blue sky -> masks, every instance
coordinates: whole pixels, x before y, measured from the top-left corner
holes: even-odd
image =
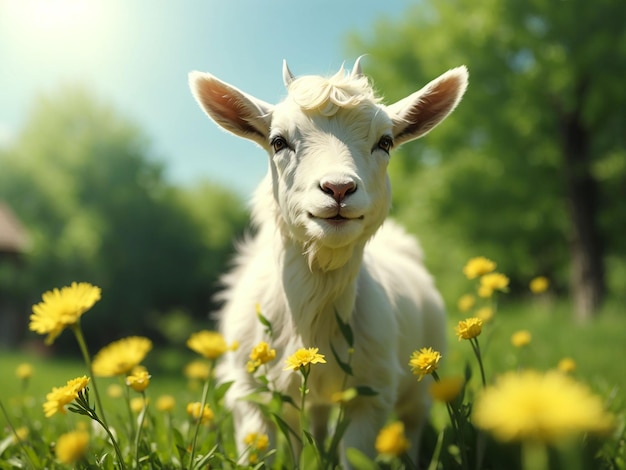
[[[190,70],[206,71],[268,102],[278,102],[284,94],[281,75],[282,59],[286,58],[294,74],[334,73],[344,61],[349,68],[356,57],[346,57],[346,37],[351,31],[367,35],[370,28],[381,17],[398,18],[412,0],[379,1],[371,0],[352,1],[332,0],[288,1],[284,0],[163,0],[0,0],[0,145],[8,145],[25,120],[37,94],[53,92],[65,84],[78,84],[91,88],[99,99],[109,102],[121,113],[138,124],[151,139],[153,155],[164,162],[168,179],[176,184],[186,185],[202,179],[208,179],[232,188],[243,195],[249,195],[267,169],[265,153],[253,144],[223,132],[206,118],[195,103],[188,89],[187,75]]]

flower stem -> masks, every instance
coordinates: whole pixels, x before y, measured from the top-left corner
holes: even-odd
[[[106,428],[108,429],[108,425],[96,382],[96,378],[93,372],[92,362],[90,356],[79,321],[72,325],[72,329],[79,345],[84,360],[88,369],[91,382],[93,388],[98,409],[103,422]]]
[[[522,445],[522,470],[545,470],[549,468],[548,463],[548,455],[546,447],[543,443],[537,442],[524,442]]]
[[[14,426],[1,400],[0,401],[0,408],[5,419],[7,423],[10,428],[14,438],[22,450],[23,453],[31,463],[32,468],[36,468],[36,467],[30,456],[26,450],[24,443],[20,438],[15,427]]]
[[[140,436],[142,431],[146,413],[147,413],[148,403],[145,392],[141,392],[143,400],[143,406],[138,422],[138,428],[136,433],[135,442],[135,455],[137,468],[140,468],[139,457],[139,450]]]
[[[478,339],[476,338],[471,338],[470,340],[470,344],[471,344],[479,365],[479,369],[481,374],[481,378],[483,387],[486,387],[486,381],[484,369]]]
[[[199,429],[202,421],[204,409],[205,405],[207,401],[207,397],[210,383],[210,375],[205,382],[202,393],[202,398],[195,429],[194,434],[191,445],[191,450],[189,464],[188,469],[191,470],[193,469],[193,462],[195,457],[197,437],[199,433]]]

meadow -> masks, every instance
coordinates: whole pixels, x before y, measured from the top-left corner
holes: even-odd
[[[378,457],[374,460],[352,452],[348,457],[355,468],[439,468],[626,469],[624,421],[626,414],[625,379],[623,359],[626,332],[624,314],[619,305],[608,303],[595,320],[585,324],[574,323],[570,305],[551,296],[550,291],[513,299],[502,293],[485,300],[477,296],[460,303],[449,301],[449,350],[442,353],[442,362],[432,361],[414,374],[435,375],[440,384],[457,377],[460,385],[448,398],[436,397],[419,467],[406,456],[401,429],[390,426],[377,444]],[[102,407],[119,448],[116,452],[100,422],[89,414],[92,407],[100,420],[103,414],[96,403],[94,378],[65,403],[55,403],[53,415],[45,417],[41,406],[51,400],[49,393],[75,378],[91,375],[83,359],[49,356],[31,351],[0,351],[0,365],[4,379],[0,397],[4,410],[1,417],[0,468],[255,468],[340,468],[336,445],[347,422],[342,421],[342,407],[349,403],[350,397],[339,398],[333,419],[335,432],[324,447],[316,445],[305,430],[289,430],[280,418],[281,406],[298,406],[273,393],[259,366],[259,390],[273,396],[266,410],[277,425],[279,438],[275,448],[268,448],[267,436],[252,436],[244,460],[237,454],[230,416],[220,402],[226,388],[213,383],[209,370],[216,358],[208,344],[191,347],[187,351],[175,357],[190,359],[179,364],[179,373],[171,373],[171,364],[164,368],[155,349],[138,359],[151,373],[143,388],[127,385],[127,379],[141,373],[130,371],[110,377],[96,377]],[[478,343],[485,383],[490,385],[506,371],[548,371],[561,369],[569,384],[586,384],[589,395],[599,399],[614,421],[600,434],[581,432],[555,442],[534,436],[501,442],[473,426],[473,404],[484,388],[474,345]],[[87,437],[85,442],[72,440],[66,453],[58,453],[62,435],[74,432]],[[459,329],[463,321],[483,315],[479,330]],[[299,461],[294,460],[289,434],[305,446]],[[299,371],[305,379],[307,370],[324,364],[301,363]],[[568,390],[557,391],[566,403]],[[30,372],[24,375],[23,364],[31,365]],[[486,304],[491,312],[480,311]],[[87,312],[81,321],[89,321]],[[219,354],[227,354],[228,345]]]

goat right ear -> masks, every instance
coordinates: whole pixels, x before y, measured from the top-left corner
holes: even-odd
[[[195,99],[212,120],[228,131],[236,135],[255,141],[264,148],[268,147],[268,142],[271,114],[273,106],[249,95],[207,73],[195,72],[189,73],[189,84]]]

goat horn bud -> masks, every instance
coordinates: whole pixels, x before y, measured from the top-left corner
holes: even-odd
[[[295,80],[295,77],[288,67],[286,60],[283,60],[283,70],[282,68],[283,81],[286,88],[288,88],[291,83]]]
[[[361,77],[363,74],[360,62],[363,57],[365,57],[365,54],[358,57],[355,62],[351,73],[351,76],[355,78]]]

